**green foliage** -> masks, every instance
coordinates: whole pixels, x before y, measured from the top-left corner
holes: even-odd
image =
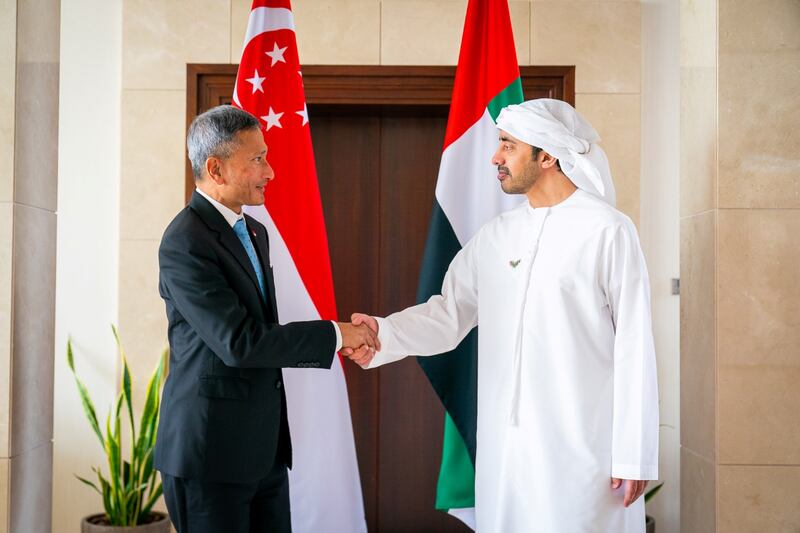
[[[662,482],[646,491],[644,498],[645,504],[660,491],[663,486],[663,482]]]
[[[74,376],[85,414],[105,453],[109,474],[106,478],[99,467],[92,467],[98,482],[77,476],[80,481],[91,487],[101,495],[108,522],[114,526],[133,526],[146,523],[154,504],[162,493],[162,487],[153,464],[153,454],[159,417],[161,391],[165,376],[165,363],[168,353],[166,349],[162,353],[157,365],[148,382],[144,407],[137,432],[133,408],[131,375],[125,354],[116,328],[111,326],[122,362],[122,387],[113,410],[109,411],[105,423],[105,436],[101,430],[94,404],[87,389],[76,373],[71,338],[67,344],[67,362]],[[121,428],[123,421],[130,424],[130,459],[123,459]],[[123,406],[127,412],[127,417],[121,417]]]

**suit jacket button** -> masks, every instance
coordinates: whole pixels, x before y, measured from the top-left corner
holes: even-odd
[[[281,380],[276,380],[275,385],[275,387],[276,389],[280,389],[282,387],[282,383]]]
[[[313,364],[313,368],[314,366],[315,368],[320,366],[320,363],[317,361],[316,360]]]

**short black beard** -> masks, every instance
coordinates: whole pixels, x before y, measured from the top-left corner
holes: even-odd
[[[518,183],[510,183],[514,178],[511,174],[507,172],[507,178],[501,183],[501,187],[506,194],[526,194],[538,179],[538,175],[536,175],[533,165],[535,165],[535,161],[533,161],[523,170]],[[512,188],[508,191],[505,186],[507,182]]]

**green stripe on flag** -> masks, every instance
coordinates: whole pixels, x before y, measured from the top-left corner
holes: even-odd
[[[495,96],[489,103],[487,108],[493,121],[496,121],[501,109],[509,105],[523,103],[523,92],[520,78],[517,78],[502,91]]]
[[[471,458],[464,442],[450,415],[446,413],[444,433],[443,452],[437,489],[435,508],[444,511],[451,509],[466,508],[474,507],[475,501],[474,490],[475,474]]]
[[[434,357],[419,358],[417,362],[425,372],[430,382],[442,401],[448,415],[466,447],[470,459],[469,468],[473,470],[476,441],[477,393],[477,332],[474,328],[453,351]],[[417,295],[417,303],[425,302],[433,295],[440,293],[444,277],[451,261],[460,250],[461,246],[451,225],[437,200],[435,200],[432,211],[430,226],[423,259]]]
[[[474,458],[476,442],[477,386],[477,333],[474,328],[455,350],[435,357],[419,358],[418,362],[425,372],[434,389],[441,398],[446,410],[442,456],[437,493],[436,507],[442,509],[472,507],[474,503]],[[426,302],[431,295],[440,293],[443,279],[451,261],[461,248],[455,232],[438,202],[434,200],[428,237],[424,254],[417,297],[417,303]]]

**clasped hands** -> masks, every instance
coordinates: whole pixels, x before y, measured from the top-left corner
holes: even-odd
[[[373,317],[364,314],[356,313],[351,316],[351,323],[341,322],[338,323],[342,336],[342,348],[339,353],[349,358],[362,367],[367,367],[375,355],[375,353],[381,349],[378,337],[378,323]]]

